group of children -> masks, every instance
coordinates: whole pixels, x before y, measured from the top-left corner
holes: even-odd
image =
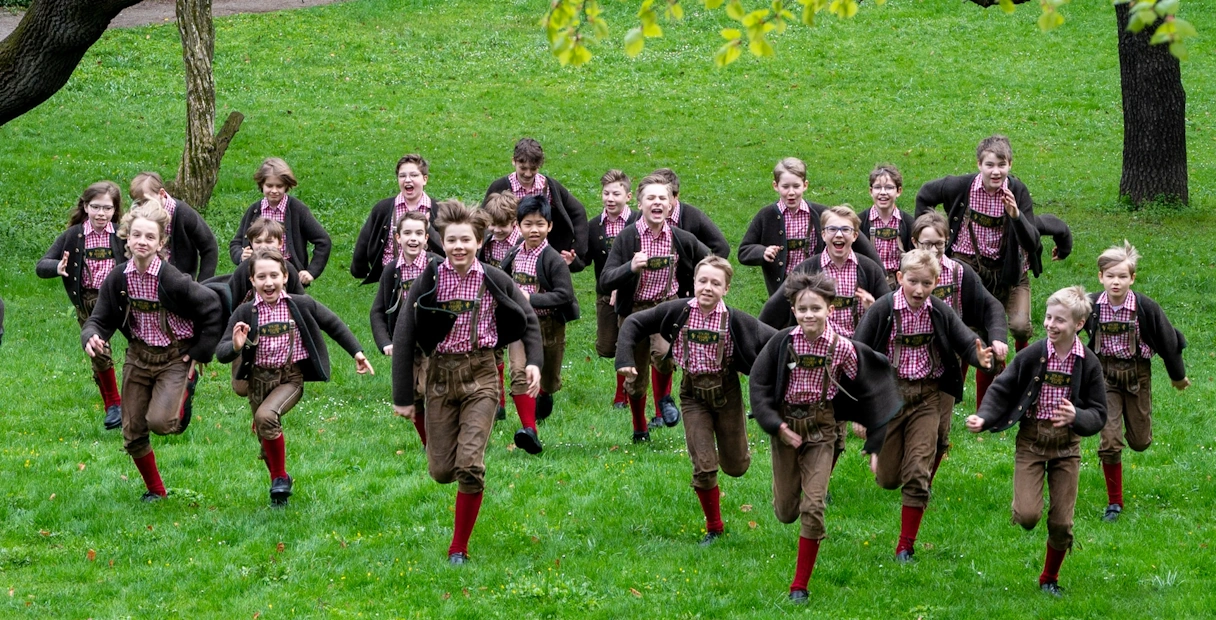
[[[413,422],[427,455],[429,473],[439,484],[458,483],[449,562],[464,564],[486,484],[484,455],[495,419],[504,418],[508,390],[521,423],[514,444],[532,455],[543,451],[536,422],[553,414],[569,323],[581,317],[571,273],[594,267],[597,355],[616,359],[614,407],[630,409],[634,442],[649,441],[650,431],[684,422],[693,486],[706,518],[704,545],[723,535],[718,472],[741,477],[750,468],[746,409],[738,375],[750,375],[750,413],[772,438],[773,507],[780,522],[802,521],[790,600],[805,601],[824,528],[828,481],[850,430],[863,439],[878,485],[901,492],[900,533],[894,557],[911,562],[934,477],[948,449],[951,421],[970,367],[976,367],[977,411],[965,421],[969,431],[1001,431],[1019,423],[1015,454],[1013,521],[1032,529],[1041,517],[1044,479],[1049,485],[1048,546],[1040,587],[1057,595],[1059,566],[1071,545],[1081,437],[1101,433],[1100,455],[1110,500],[1104,518],[1113,522],[1123,510],[1121,449],[1145,450],[1151,441],[1151,355],[1160,354],[1176,389],[1189,386],[1181,354],[1186,342],[1153,300],[1131,291],[1138,255],[1129,244],[1105,251],[1098,260],[1102,294],[1067,287],[1048,298],[1044,326],[1048,339],[1031,343],[1029,275],[1042,272],[1040,234],[1055,236],[1057,261],[1072,251],[1067,225],[1048,215],[1035,215],[1027,187],[1009,174],[1013,156],[1007,139],[996,135],[978,144],[977,173],[938,179],[920,187],[914,216],[897,208],[904,181],[895,166],[879,165],[868,177],[873,206],[863,212],[806,202],[807,168],[798,158],[782,159],[772,173],[778,200],[758,211],[737,249],[740,264],[760,267],[770,296],[757,318],[724,303],[734,275],[726,238],[706,214],[679,199],[679,178],[669,169],[658,169],[634,185],[616,169],[601,178],[603,212],[592,217],[561,183],[540,173],[544,150],[531,138],[516,143],[513,173],[493,182],[477,209],[427,196],[428,161],[416,154],[397,161],[398,194],[374,205],[355,245],[350,273],[364,283],[379,282],[369,316],[376,347],[391,359],[394,411]],[[233,390],[249,399],[275,505],[292,495],[280,418],[300,400],[303,382],[329,380],[325,332],[355,358],[358,373],[373,372],[357,340],[341,320],[304,291],[325,270],[330,238],[305,205],[288,194],[297,182],[283,160],[267,159],[254,177],[264,197],[249,207],[229,248],[234,274],[215,277],[215,238],[194,211],[170,196],[155,173],[137,175],[129,191],[137,206],[123,215],[119,187],[105,181],[86,188],[63,233],[37,266],[41,277],[61,277],[76,311],[106,410],[105,428],[118,427],[153,500],[166,496],[148,437],[187,429],[198,363],[233,362]],[[120,393],[107,340],[119,329],[129,340]],[[682,369],[678,405],[672,393],[675,367]],[[1009,331],[1017,354],[1007,369]],[[647,418],[647,391],[653,392],[654,418]]]

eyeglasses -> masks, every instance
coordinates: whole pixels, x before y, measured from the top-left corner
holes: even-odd
[[[116,208],[112,205],[110,205],[95,203],[89,203],[85,206],[88,210],[101,213],[113,212]]]
[[[918,242],[917,245],[920,249],[932,249],[941,250],[946,247],[946,241],[940,241],[938,242],[928,243],[922,242]]]
[[[891,193],[895,192],[898,188],[893,185],[875,185],[870,189],[877,191],[883,191]]]
[[[828,226],[823,229],[830,236],[835,236],[838,234],[848,236],[854,233],[855,229],[852,227]]]

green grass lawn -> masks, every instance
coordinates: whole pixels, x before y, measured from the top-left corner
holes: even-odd
[[[880,8],[868,3],[854,20],[788,30],[771,61],[745,57],[723,72],[710,62],[724,19],[697,7],[634,61],[622,56],[619,41],[637,4],[606,2],[616,39],[584,70],[559,68],[536,25],[545,4],[360,0],[308,10],[217,20],[216,74],[220,115],[240,109],[248,118],[228,153],[207,219],[225,247],[244,208],[259,196],[250,177],[262,157],[284,156],[302,182],[296,192],[334,237],[334,256],[311,293],[342,315],[369,348],[372,287],[359,288],[347,272],[355,237],[373,201],[395,193],[393,164],[404,152],[419,151],[431,160],[430,195],[477,200],[490,180],[510,170],[511,145],[523,135],[539,138],[549,154],[545,168],[598,214],[598,177],[615,166],[638,178],[660,165],[678,170],[685,200],[706,209],[736,244],[756,209],[772,200],[770,168],[788,154],[808,161],[813,201],[867,206],[866,174],[879,161],[895,162],[906,176],[905,209],[924,180],[974,169],[973,145],[989,133],[1008,133],[1016,150],[1014,172],[1029,185],[1040,212],[1055,212],[1075,227],[1076,251],[1032,284],[1037,318],[1048,293],[1067,284],[1098,288],[1094,259],[1100,250],[1127,237],[1144,253],[1136,288],[1160,301],[1191,342],[1186,356],[1194,388],[1176,394],[1156,362],[1156,440],[1149,452],[1125,456],[1128,510],[1115,526],[1098,520],[1106,501],[1094,438],[1086,441],[1075,529],[1078,543],[1062,569],[1067,598],[1052,601],[1037,591],[1046,527],[1027,533],[1009,523],[1013,435],[968,436],[960,419],[974,408],[971,393],[956,411],[955,448],[939,476],[912,566],[894,565],[900,497],[875,486],[855,439],[834,477],[825,540],[805,610],[784,601],[796,553],[797,527],[780,525],[772,515],[768,437],[752,424],[753,469],[742,479],[722,479],[728,536],[707,550],[695,545],[704,530],[680,428],[656,432],[652,445],[632,446],[628,413],[611,409],[612,365],[593,356],[591,319],[572,325],[559,410],[540,430],[546,450],[539,458],[508,449],[516,422],[499,423],[487,454],[487,495],[471,544],[472,564],[456,570],[445,563],[455,489],[431,482],[414,429],[391,413],[387,358],[373,354],[376,377],[355,376],[353,362],[336,352],[333,383],[313,385],[284,422],[296,494],[287,510],[271,510],[247,404],[229,391],[226,368],[210,365],[199,388],[194,424],[185,435],[153,440],[171,498],[151,506],[137,501],[143,487],[115,432],[106,432],[71,308],[58,282],[37,280],[32,270],[85,185],[106,177],[124,186],[141,169],[172,176],[180,156],[184,111],[180,47],[172,25],[110,32],[89,52],[66,88],[36,110],[0,129],[0,291],[8,306],[7,336],[0,352],[0,523],[0,617],[309,617],[501,616],[692,617],[813,615],[828,618],[1206,617],[1213,608],[1216,429],[1211,413],[1216,272],[1216,135],[1211,124],[1216,78],[1212,39],[1198,38],[1182,71],[1187,91],[1192,206],[1180,211],[1123,212],[1117,200],[1122,133],[1113,10],[1104,2],[1073,3],[1059,32],[1039,34],[1033,5],[1011,16],[961,3],[892,0]],[[741,268],[728,302],[758,312],[765,290],[758,269]],[[575,277],[586,315],[593,309],[590,272]],[[1188,8],[1201,33],[1216,33],[1216,18]]]

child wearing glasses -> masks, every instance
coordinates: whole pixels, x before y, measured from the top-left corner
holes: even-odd
[[[891,164],[880,164],[869,174],[869,183],[873,206],[862,214],[859,228],[861,235],[872,242],[879,256],[886,275],[888,287],[892,289],[897,288],[896,273],[900,267],[900,260],[903,254],[912,249],[911,236],[912,216],[898,209],[896,201],[903,191],[902,176],[898,168]]]

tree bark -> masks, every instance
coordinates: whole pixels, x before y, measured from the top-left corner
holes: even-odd
[[[1147,27],[1139,33],[1128,32],[1129,4],[1115,5],[1118,33],[1118,53],[1120,64],[1124,126],[1123,163],[1119,194],[1138,206],[1153,200],[1185,204],[1189,201],[1186,144],[1186,97],[1181,78],[1179,62],[1170,52],[1167,45],[1149,45],[1154,26]]]
[[[125,8],[137,4],[139,0],[34,0],[15,30],[0,43],[0,125],[28,112],[49,98],[65,85],[87,50],[101,37],[111,20]]]
[[[244,118],[240,112],[231,112],[217,136],[214,131],[216,107],[213,70],[214,48],[214,29],[211,0],[176,0],[177,23],[182,42],[187,100],[186,105],[187,121],[184,151],[176,178],[170,185],[170,193],[182,198],[201,212],[206,208],[217,180],[221,160],[231,139],[238,130]]]

